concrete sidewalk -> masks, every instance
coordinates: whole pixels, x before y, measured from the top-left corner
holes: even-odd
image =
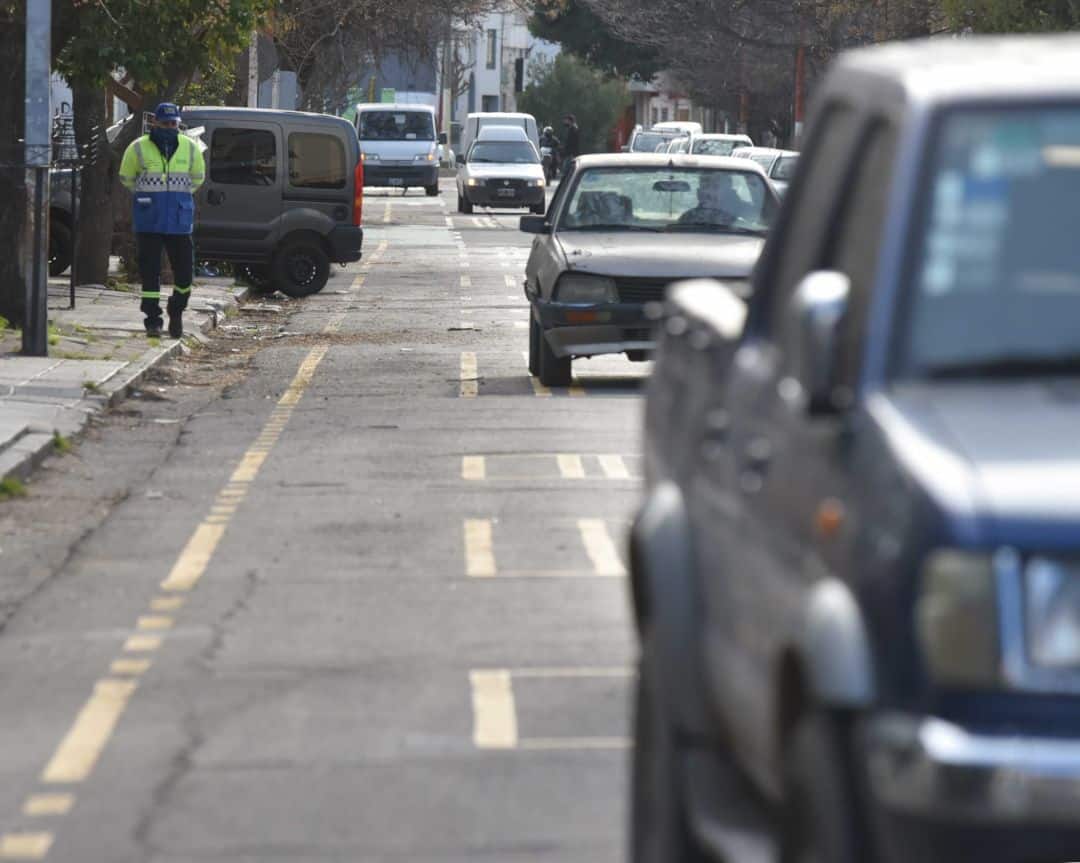
[[[9,330],[0,331],[0,477],[26,478],[40,461],[53,450],[55,434],[70,438],[82,432],[90,418],[125,396],[154,366],[181,350],[181,342],[170,339],[147,340],[137,293],[91,286],[77,288],[75,310],[68,310],[69,291],[63,280],[51,280],[49,288],[50,345],[48,358],[20,356],[20,333]],[[205,333],[219,325],[225,314],[242,300],[248,289],[234,285],[232,278],[212,279],[198,279],[184,320],[186,334]]]

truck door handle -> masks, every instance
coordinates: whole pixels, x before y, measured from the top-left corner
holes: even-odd
[[[214,189],[209,189],[207,195],[207,200],[208,204],[216,206],[219,205],[225,201],[225,193]]]

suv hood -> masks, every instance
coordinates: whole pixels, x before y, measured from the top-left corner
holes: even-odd
[[[878,414],[894,442],[894,450],[934,498],[970,509],[970,515],[1003,531],[1009,522],[1037,523],[1045,529],[1061,523],[1067,530],[1073,545],[1078,544],[1077,527],[1080,523],[1080,380],[1059,379],[1030,382],[929,383],[900,387],[886,399],[893,415]],[[990,541],[1009,541],[997,533]]]
[[[741,278],[748,277],[762,249],[764,238],[742,235],[674,233],[560,231],[555,234],[565,257],[567,269],[603,275],[654,278],[696,278],[700,277]]]

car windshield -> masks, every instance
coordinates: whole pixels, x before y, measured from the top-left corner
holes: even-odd
[[[676,136],[672,134],[666,134],[646,132],[640,133],[634,137],[631,147],[631,152],[655,152],[657,148],[662,145],[665,146]]]
[[[485,142],[477,142],[470,151],[468,162],[473,163],[531,164],[539,163],[539,156],[531,143],[524,141],[489,141]]]
[[[649,231],[764,234],[770,226],[776,211],[776,201],[762,177],[748,171],[708,168],[657,168],[596,167],[583,170],[561,217],[559,230]]]
[[[957,111],[944,123],[938,138],[921,231],[916,240],[907,329],[901,364],[907,374],[932,376],[1059,373],[1064,369],[1080,370],[1080,245],[1076,238],[1076,219],[1080,197],[1080,107],[1048,108]]]
[[[361,113],[359,134],[360,140],[374,140],[393,141],[410,140],[435,141],[435,133],[433,116],[430,112],[418,111],[365,111]]]
[[[791,156],[781,156],[774,165],[771,173],[771,177],[776,180],[785,181],[790,181],[794,173],[796,165],[798,160],[798,156],[793,155]]]
[[[776,158],[775,153],[753,153],[749,155],[749,159],[762,167],[767,172],[769,171]]]
[[[694,142],[692,150],[692,154],[704,155],[725,156],[729,156],[737,147],[746,146],[745,142],[732,140],[716,139],[699,139]]]

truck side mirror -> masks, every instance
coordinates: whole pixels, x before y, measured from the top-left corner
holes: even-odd
[[[440,132],[438,135],[438,143],[445,146],[448,142],[448,137],[446,132]]]
[[[794,318],[795,343],[791,358],[794,369],[794,376],[802,385],[808,411],[812,414],[827,414],[836,412],[842,407],[838,398],[839,350],[843,324],[847,311],[851,285],[849,276],[836,271],[815,271],[805,276],[795,290],[791,312]]]

